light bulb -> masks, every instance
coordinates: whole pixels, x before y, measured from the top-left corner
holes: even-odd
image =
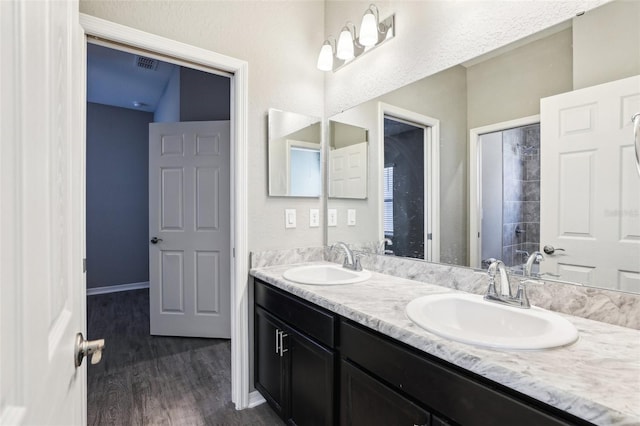
[[[324,71],[329,71],[333,69],[333,50],[331,44],[327,41],[325,41],[321,48],[320,53],[318,57],[317,66],[318,69]]]
[[[359,39],[359,43],[363,46],[368,47],[376,45],[378,41],[378,23],[376,18],[373,12],[369,9],[363,16],[361,24]]]
[[[338,39],[336,55],[339,59],[348,60],[352,59],[354,56],[354,47],[352,34],[346,26],[342,30]]]

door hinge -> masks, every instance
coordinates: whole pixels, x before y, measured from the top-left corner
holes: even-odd
[[[86,273],[87,271],[86,258],[83,258],[82,262],[83,266],[83,273]]]
[[[232,257],[235,258],[235,248],[236,247],[232,248]]]
[[[431,240],[433,239],[433,235],[432,233],[428,233],[427,236],[427,240]]]

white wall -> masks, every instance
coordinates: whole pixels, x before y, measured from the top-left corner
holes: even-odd
[[[396,18],[396,37],[335,73],[325,73],[326,96],[325,113],[329,116],[452,66],[458,64],[573,17],[578,12],[591,9],[607,0],[567,0],[545,1],[523,0],[514,1],[376,1],[382,19],[394,13]],[[359,28],[361,16],[371,2],[366,1],[327,1],[325,13],[325,32],[335,37],[347,20],[352,20]]]
[[[640,74],[640,1],[618,1],[574,19],[573,26],[574,54],[573,75],[574,89],[579,89]]]
[[[278,2],[252,1],[153,1],[81,0],[80,12],[247,61],[249,65],[249,183],[249,250],[262,250],[276,248],[312,246],[322,245],[323,228],[308,228],[309,208],[320,208],[320,199],[267,198],[267,147],[266,114],[269,107],[321,117],[323,110],[323,73],[316,69],[317,52],[324,39],[324,2],[319,0]],[[298,208],[298,228],[284,231],[284,208]]]
[[[538,114],[540,113],[540,99],[572,90],[572,32],[570,27],[555,34],[519,47],[495,57],[471,66],[467,69],[468,127],[470,129]]]

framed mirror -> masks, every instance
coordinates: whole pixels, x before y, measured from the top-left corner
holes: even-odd
[[[269,196],[308,197],[320,197],[322,188],[321,181],[321,120],[316,117],[273,109],[269,109],[268,114],[268,176]]]
[[[328,228],[328,244],[339,239],[353,243],[377,245],[400,234],[416,246],[408,252],[388,243],[378,252],[484,269],[483,262],[494,256],[505,260],[516,273],[523,274],[528,256],[539,250],[545,258],[529,272],[551,280],[640,293],[640,176],[636,170],[631,117],[640,110],[640,55],[636,55],[640,38],[640,2],[614,1],[515,43],[420,80],[359,105],[338,115],[337,119],[370,128],[369,199],[362,207],[369,219],[344,230]],[[412,203],[425,211],[406,207],[403,215],[424,223],[422,232],[414,226],[392,231],[388,222],[395,220],[397,208],[388,206],[391,197],[383,189],[389,185],[388,168],[394,165],[384,147],[393,131],[385,126],[384,105],[431,119],[437,124],[437,154],[418,175],[430,176],[436,184],[422,190],[406,185],[405,197],[414,199],[417,190],[425,199],[432,195],[431,214],[424,199]],[[430,259],[426,247],[430,237],[440,248]],[[606,141],[608,152],[601,156],[603,148],[593,144]],[[430,226],[422,216],[436,219]],[[405,119],[411,126],[421,123]],[[483,244],[494,248],[483,251]]]

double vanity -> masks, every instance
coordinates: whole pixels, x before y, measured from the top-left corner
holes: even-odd
[[[322,262],[254,268],[255,346],[255,386],[282,418],[297,424],[468,424],[505,425],[584,424],[623,425],[640,424],[640,331],[536,308],[523,309],[484,300],[482,296],[366,270],[355,271],[335,263]]]

